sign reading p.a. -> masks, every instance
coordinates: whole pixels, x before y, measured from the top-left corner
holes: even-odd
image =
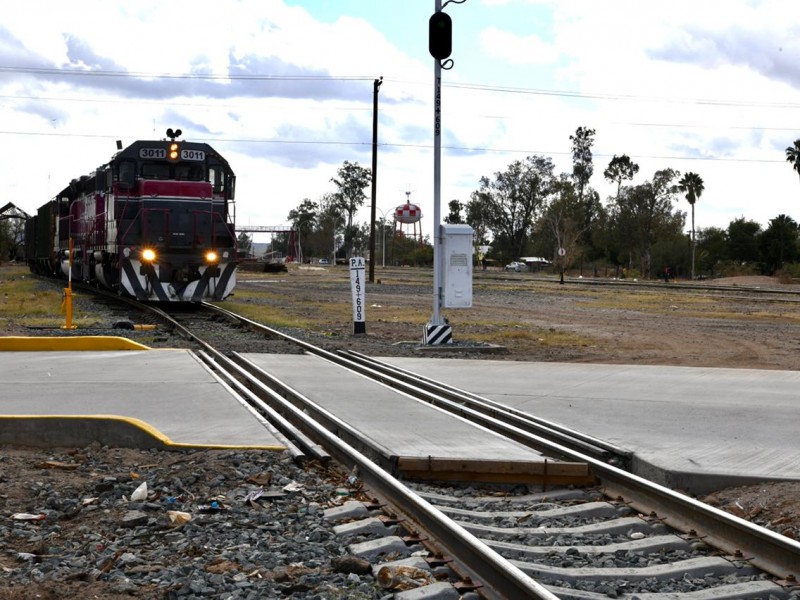
[[[354,334],[362,334],[366,333],[365,317],[365,261],[364,257],[352,257],[350,260],[350,273],[351,287],[353,306],[353,330]]]

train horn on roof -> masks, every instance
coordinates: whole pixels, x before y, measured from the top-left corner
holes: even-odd
[[[173,142],[177,136],[178,137],[182,135],[182,130],[180,129],[173,130],[172,128],[168,128],[166,132],[167,137],[169,137]]]

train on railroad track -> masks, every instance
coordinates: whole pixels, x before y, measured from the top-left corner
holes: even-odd
[[[136,141],[124,148],[117,141],[117,151],[110,160],[91,173],[75,179],[25,223],[25,254],[30,270],[38,274],[56,276],[110,289],[142,301],[195,303],[206,300],[222,300],[231,294],[236,284],[237,247],[234,203],[235,175],[227,160],[208,144],[178,140],[182,131],[168,129],[166,139]]]

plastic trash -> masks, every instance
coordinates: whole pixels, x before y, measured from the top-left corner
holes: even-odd
[[[182,511],[170,511],[172,510],[166,512],[172,524],[182,524],[189,521],[193,518],[190,513]]]
[[[147,484],[148,483],[144,482],[138,486],[135,491],[131,494],[131,498],[130,498],[132,502],[140,502],[146,500],[148,493]]]
[[[40,514],[28,513],[15,513],[11,515],[12,520],[32,521],[45,520],[45,514],[39,513]]]

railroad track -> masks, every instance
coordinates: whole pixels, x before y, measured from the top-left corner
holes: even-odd
[[[374,567],[375,575],[391,589],[420,584],[433,596],[443,588],[487,598],[572,598],[590,600],[608,597],[633,598],[800,598],[800,543],[628,473],[630,454],[620,448],[531,416],[353,352],[332,353],[212,305],[203,305],[203,312],[179,316],[158,314],[200,347],[197,354],[221,377],[263,414],[290,442],[290,451],[297,460],[338,461],[342,469],[358,473],[351,481],[376,499],[370,503],[350,502],[327,513],[340,535],[350,537],[352,552],[375,563],[391,555],[396,561]],[[539,492],[522,485],[457,487],[405,482],[393,463],[365,436],[236,352],[224,352],[200,337],[199,328],[234,326],[236,334],[269,338],[430,403],[558,459],[586,463],[596,484],[586,489],[549,488]],[[415,550],[428,555],[427,561],[413,555]]]

